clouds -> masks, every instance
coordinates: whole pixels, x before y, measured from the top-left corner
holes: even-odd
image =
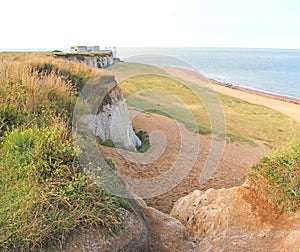
[[[1,3],[2,12],[0,17],[1,33],[0,48],[43,48],[68,47],[72,44],[97,44],[111,46],[226,46],[253,47],[300,47],[300,35],[296,31],[300,23],[298,12],[300,5],[296,0],[263,0],[242,1],[234,0],[171,0],[154,0],[150,1],[130,0],[124,1],[118,0],[102,1],[87,0],[83,2],[74,2],[54,0],[47,3],[35,0],[12,0]]]

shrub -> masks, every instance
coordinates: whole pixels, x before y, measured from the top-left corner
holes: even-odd
[[[111,169],[116,170],[117,169],[112,159],[105,159],[106,162]]]
[[[14,248],[20,248],[24,250],[36,249],[50,241],[62,242],[66,240],[69,233],[77,227],[88,227],[97,226],[111,233],[115,232],[122,227],[122,220],[117,209],[127,205],[121,199],[113,196],[103,190],[87,177],[84,170],[80,169],[75,157],[76,151],[69,141],[67,129],[56,124],[56,127],[48,126],[40,128],[18,129],[6,133],[2,143],[0,166],[0,188],[1,192],[0,199],[1,203],[0,214],[0,250],[10,250]]]
[[[61,245],[74,229],[94,227],[105,233],[114,233],[122,227],[122,220],[119,209],[123,208],[130,209],[129,203],[120,198],[107,193],[92,180],[85,168],[80,166],[75,155],[80,151],[73,146],[70,137],[70,127],[71,115],[77,94],[75,87],[80,90],[85,81],[94,73],[92,69],[82,64],[59,59],[55,59],[44,54],[17,54],[15,55],[1,55],[0,74],[0,206],[0,251],[39,251],[41,247],[51,243],[51,247],[56,244]],[[102,174],[98,174],[103,178]]]
[[[114,148],[116,147],[114,142],[110,139],[108,139],[104,141],[100,138],[102,137],[96,136],[96,142],[100,145],[107,147],[111,147]]]
[[[115,145],[114,142],[110,139],[108,139],[104,141],[100,144],[107,147],[113,147],[114,149]]]
[[[2,136],[6,130],[12,129],[13,126],[17,126],[22,124],[25,120],[24,119],[26,116],[24,111],[17,110],[15,107],[10,104],[0,104],[0,136]]]
[[[263,197],[277,206],[282,209],[290,210],[294,211],[300,208],[300,141],[293,141],[288,147],[280,149],[274,150],[272,154],[262,159],[259,164],[252,166],[249,170],[249,181],[252,188],[263,195]]]
[[[138,136],[141,141],[142,145],[138,147],[137,148],[138,151],[142,153],[144,153],[149,149],[150,145],[149,135],[148,135],[146,131],[140,130],[136,135]]]

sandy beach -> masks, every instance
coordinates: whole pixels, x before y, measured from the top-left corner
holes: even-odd
[[[300,124],[300,100],[290,98],[281,96],[274,95],[266,93],[235,86],[225,84],[214,80],[208,79],[201,75],[195,72],[183,69],[168,67],[159,67],[162,69],[168,74],[172,76],[180,79],[197,83],[201,85],[209,83],[213,87],[215,91],[230,96],[236,97],[254,104],[262,105],[266,106],[283,113],[287,115],[295,120]]]

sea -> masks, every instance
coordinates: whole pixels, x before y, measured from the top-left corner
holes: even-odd
[[[164,48],[125,48],[119,47],[117,50],[117,57],[126,62],[134,62],[164,66],[169,66],[182,68],[194,71],[214,80],[228,84],[263,92],[293,98],[300,100],[300,49],[258,49],[236,48],[215,48],[193,47],[184,47],[176,48],[172,47]],[[53,51],[55,48],[49,49],[30,49],[0,50],[1,51]],[[66,48],[59,48],[59,50],[69,50]]]
[[[183,68],[197,72],[207,77],[223,83],[277,95],[298,99],[300,99],[300,49],[256,49],[234,48],[196,48],[117,48],[117,54],[124,62],[136,62],[148,64],[168,66]]]

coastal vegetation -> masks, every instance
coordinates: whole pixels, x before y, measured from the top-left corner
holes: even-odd
[[[147,132],[143,130],[141,130],[137,132],[137,135],[141,141],[141,146],[139,146],[137,147],[137,151],[142,152],[140,153],[145,153],[149,148],[150,147],[150,143],[149,136]]]
[[[81,150],[73,144],[71,137],[71,118],[77,96],[86,82],[97,71],[83,64],[56,58],[50,53],[1,53],[0,58],[0,201],[0,251],[33,251],[49,245],[61,246],[76,229],[94,228],[105,234],[116,233],[123,227],[121,209],[131,210],[130,204],[122,198],[111,195],[90,179],[85,168],[80,166],[76,157]],[[118,80],[122,80],[121,86],[130,106],[136,109],[171,117],[202,134],[217,133],[211,131],[211,120],[206,105],[214,106],[211,97],[215,92],[204,86],[200,86],[168,76],[164,71],[158,68],[141,64],[122,63],[113,67]],[[300,139],[300,126],[290,118],[269,108],[249,103],[226,95],[218,94],[218,98],[224,112],[227,131],[227,140],[242,143],[255,145],[258,140],[271,147],[286,145],[291,138]],[[250,168],[248,173],[250,186],[265,198],[283,209],[294,210],[299,209],[300,147],[299,140],[282,149],[276,149],[258,164]],[[148,133],[140,130],[138,134],[143,144],[137,151],[146,152],[150,145]],[[98,69],[104,78],[111,78],[111,72]],[[114,143],[109,141],[102,143],[101,139],[96,139],[99,143],[113,147]],[[113,169],[117,169],[112,160],[105,160]],[[192,90],[198,90],[201,94],[197,94]]]
[[[267,200],[283,210],[290,210],[294,211],[300,209],[300,144],[299,140],[295,140],[285,147],[279,148],[275,150],[269,155],[261,160],[259,164],[255,165],[250,168],[248,173],[250,186]]]
[[[129,208],[129,204],[122,199],[108,193],[91,180],[85,171],[85,167],[81,167],[75,157],[81,150],[71,142],[71,117],[77,95],[84,84],[96,71],[80,63],[58,59],[44,53],[18,53],[10,54],[6,53],[0,55],[0,191],[0,251],[35,251],[49,244],[58,246],[65,242],[75,229],[84,228],[94,228],[105,234],[116,233],[122,226],[121,208]]]
[[[141,153],[145,153],[149,148],[150,147],[150,143],[149,136],[147,132],[143,130],[141,130],[136,133],[137,137],[141,140],[141,146],[137,146],[136,150],[132,149],[129,149],[124,147],[120,144],[115,144],[112,139],[108,139],[104,141],[98,136],[96,136],[96,140],[98,144],[106,147],[123,149],[129,151],[137,151]]]
[[[263,141],[268,147],[284,145],[293,138],[300,138],[300,125],[292,119],[285,115],[279,112],[267,107],[250,103],[240,99],[218,93],[215,99],[215,92],[207,87],[198,85],[171,77],[165,74],[161,74],[161,68],[155,73],[152,65],[147,71],[145,64],[141,70],[144,72],[153,72],[151,74],[133,75],[120,83],[120,85],[129,105],[137,109],[172,117],[178,121],[183,123],[189,128],[198,129],[199,134],[204,134],[211,133],[211,116],[216,116],[208,113],[208,106],[213,107],[216,100],[220,105],[220,109],[224,111],[228,140],[233,141],[248,143],[255,145],[255,140]],[[126,71],[127,67],[133,73],[132,69],[137,67],[129,63],[127,66],[123,63],[123,69],[118,69],[117,74],[123,75],[122,71]],[[220,113],[215,115],[220,116]]]

